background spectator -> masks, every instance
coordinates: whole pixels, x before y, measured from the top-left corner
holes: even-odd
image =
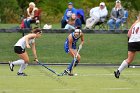
[[[115,7],[112,9],[111,14],[111,18],[108,22],[108,23],[110,30],[119,29],[122,21],[121,19],[124,17],[124,10],[122,6],[121,5],[121,1],[119,0],[117,0],[116,3]]]
[[[21,26],[21,28],[30,28],[30,24],[33,23],[39,23],[39,14],[38,16],[39,12],[38,8],[35,7],[35,3],[34,2],[30,2],[29,4],[29,8],[28,6],[26,13],[26,17],[27,18],[23,19]]]
[[[75,16],[77,15],[73,13],[69,19],[67,25],[66,24],[65,29],[72,29],[81,28],[82,26],[81,20]]]
[[[73,13],[75,13],[77,16],[77,10],[73,7],[73,3],[71,2],[68,3],[68,8],[67,8],[61,21],[61,28],[64,28],[72,14]]]
[[[104,2],[101,2],[99,7],[92,8],[90,11],[90,19],[89,17],[86,21],[86,24],[85,29],[88,28],[86,29],[91,29],[93,25],[94,25],[101,20],[100,19],[100,18],[105,17],[107,16],[108,12]]]

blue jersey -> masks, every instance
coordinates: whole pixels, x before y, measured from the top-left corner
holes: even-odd
[[[72,49],[76,49],[76,42],[77,42],[79,38],[75,38],[74,36],[74,32],[71,33],[73,41],[72,44]],[[64,47],[66,53],[69,53],[69,42],[68,37],[65,42]]]

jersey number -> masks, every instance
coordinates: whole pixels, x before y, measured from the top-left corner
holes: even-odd
[[[135,26],[132,30],[132,34],[136,33],[137,34],[139,30],[139,27],[135,28]]]

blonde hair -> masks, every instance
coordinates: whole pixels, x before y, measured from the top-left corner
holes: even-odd
[[[35,7],[35,3],[34,2],[30,2],[29,5],[30,6],[31,4],[34,8]]]

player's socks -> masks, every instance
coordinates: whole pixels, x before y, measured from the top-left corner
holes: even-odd
[[[74,66],[75,67],[78,65],[79,61],[77,59]]]
[[[20,68],[18,72],[19,73],[23,73],[23,71],[27,66],[29,64],[25,63],[27,64],[21,64]]]
[[[18,65],[26,63],[23,61],[25,60],[19,59],[21,60],[13,61],[12,64],[14,65]]]
[[[124,68],[128,67],[128,62],[127,64],[126,60],[124,60],[118,69],[120,73],[121,73]]]
[[[71,65],[70,63],[67,68],[70,72],[72,69],[72,67],[74,63],[74,59],[71,63]]]

